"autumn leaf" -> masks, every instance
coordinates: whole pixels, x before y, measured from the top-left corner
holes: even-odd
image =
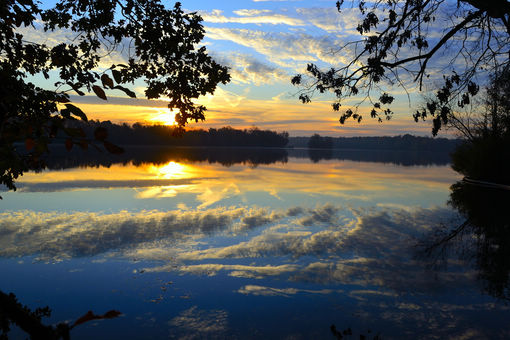
[[[71,113],[81,118],[82,120],[87,122],[88,120],[88,119],[85,113],[79,108],[71,104],[65,104],[65,105],[69,111]]]
[[[119,85],[118,85],[114,87],[114,89],[118,89],[122,91],[128,95],[128,96],[132,98],[136,98],[136,94],[132,91],[126,88]]]
[[[70,102],[69,96],[66,94],[62,94],[60,95],[56,98],[56,102],[62,103],[66,103]]]
[[[80,88],[81,87],[77,85],[70,82],[67,83],[78,95],[83,96],[86,94],[78,88]]]
[[[88,150],[89,143],[85,140],[81,140],[79,143],[79,146],[84,150]]]
[[[34,147],[35,145],[35,141],[31,138],[27,138],[25,141],[25,146],[27,151],[31,151]]]
[[[112,68],[112,74],[114,78],[117,83],[122,83],[122,75],[120,71],[117,70],[113,70]]]
[[[65,146],[68,151],[70,151],[72,149],[73,143],[71,139],[69,138],[67,138],[65,142]]]
[[[113,154],[120,154],[124,153],[124,149],[118,146],[107,141],[103,141],[105,142],[103,143],[107,151]]]
[[[79,137],[83,138],[86,137],[85,131],[81,128],[63,128],[63,130],[68,136],[75,137]]]
[[[104,87],[106,87],[113,88],[114,86],[113,80],[106,74],[104,74],[101,76],[101,80]]]
[[[100,98],[104,100],[107,100],[106,94],[105,94],[104,90],[100,87],[96,85],[95,84],[92,88],[95,94]]]
[[[102,315],[97,315],[92,312],[93,311],[88,311],[86,314],[77,319],[74,323],[70,328],[72,328],[76,326],[87,322],[92,320],[111,319],[115,318],[121,315],[122,313],[118,311],[114,310],[111,310]]]

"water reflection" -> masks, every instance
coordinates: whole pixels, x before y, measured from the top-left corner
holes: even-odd
[[[349,160],[361,162],[370,162],[387,163],[407,166],[426,165],[447,165],[450,161],[449,154],[445,152],[429,152],[425,151],[418,153],[410,151],[372,150],[360,150],[338,149],[332,150],[300,149],[264,148],[247,148],[167,147],[158,147],[130,146],[126,148],[126,152],[120,155],[105,154],[92,149],[85,151],[76,148],[69,152],[63,146],[55,145],[51,147],[50,157],[46,160],[48,168],[54,170],[88,166],[86,167],[110,166],[114,164],[131,164],[140,165],[145,163],[160,164],[166,164],[170,162],[183,163],[199,163],[220,164],[224,166],[239,164],[255,167],[259,165],[266,165],[278,163],[287,163],[289,157],[305,159],[309,159],[315,163],[326,160]]]
[[[510,191],[503,188],[490,188],[467,181],[460,181],[452,185],[449,204],[459,212],[463,218],[458,224],[443,226],[434,230],[432,235],[424,244],[423,254],[434,264],[445,264],[454,254],[458,258],[473,263],[478,273],[478,278],[481,282],[484,291],[491,295],[504,300],[510,300],[510,212],[507,207],[510,200]]]
[[[480,294],[478,284],[483,266],[469,267],[469,258],[448,259],[448,266],[428,268],[429,258],[417,258],[415,244],[425,235],[434,234],[439,225],[460,225],[462,216],[446,204],[450,184],[458,180],[459,176],[445,166],[399,166],[394,163],[324,160],[312,164],[307,155],[303,157],[288,156],[287,161],[256,165],[236,163],[227,167],[217,162],[193,162],[162,157],[160,162],[142,162],[41,172],[24,176],[18,192],[6,195],[0,213],[0,270],[7,274],[0,284],[1,290],[11,289],[24,298],[42,292],[51,298],[43,303],[67,311],[70,300],[78,307],[77,317],[93,303],[104,311],[115,307],[126,315],[116,320],[114,332],[126,337],[181,338],[282,338],[299,335],[303,338],[327,338],[332,336],[330,324],[343,325],[365,332],[367,325],[387,338],[504,337],[501,325],[508,320],[508,309]],[[486,247],[488,267],[498,261],[494,254],[504,246],[492,241]],[[76,333],[78,338],[97,338],[97,330],[91,326]],[[471,216],[461,203],[451,203],[471,222],[489,206]],[[451,194],[452,202],[463,201],[465,206],[481,207],[481,203]],[[22,206],[4,208],[18,197],[24,197]],[[502,210],[507,197],[499,197],[500,204],[493,208]],[[54,199],[49,209],[41,209],[49,197]],[[485,232],[485,239],[494,239],[496,232]],[[32,282],[46,282],[37,291]],[[70,198],[80,198],[75,206]],[[54,322],[72,317],[67,314]],[[496,275],[487,269],[485,276]]]

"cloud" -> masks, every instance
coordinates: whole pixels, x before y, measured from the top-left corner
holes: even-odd
[[[340,14],[332,5],[331,7],[321,8],[316,7],[310,8],[300,8],[296,9],[297,14],[306,22],[323,30],[329,33],[333,33],[338,36],[347,37],[354,37],[359,39],[360,35],[356,29],[361,17],[357,8],[344,8]]]
[[[241,10],[236,10],[232,12],[240,16],[253,16],[263,14],[271,13],[271,10],[267,10],[261,9],[263,10],[255,9],[239,9]]]
[[[219,232],[230,227],[244,215],[251,213],[250,209],[240,208],[219,208],[203,211],[198,210],[190,211],[173,211],[163,212],[155,210],[150,211],[130,212],[125,211],[111,214],[92,213],[86,212],[64,213],[52,212],[48,213],[28,211],[6,212],[0,214],[0,257],[10,257],[37,255],[40,260],[57,260],[74,257],[92,256],[115,250],[121,250],[128,246],[135,247],[146,242],[153,242],[164,239],[173,244],[177,240]]]
[[[261,61],[261,60],[247,54],[232,53],[222,56],[214,56],[215,60],[221,64],[230,67],[229,71],[232,77],[233,83],[252,84],[259,86],[265,84],[272,84],[276,82],[282,82],[289,83],[290,76],[288,72],[280,68]]]
[[[247,285],[240,288],[237,292],[241,294],[247,295],[264,296],[282,296],[287,297],[301,293],[314,294],[322,294],[320,295],[330,294],[334,292],[343,292],[340,290],[323,289],[321,290],[312,290],[292,288],[276,288],[264,286],[254,285]]]
[[[77,180],[53,182],[34,182],[24,181],[17,184],[17,190],[21,192],[52,192],[82,189],[96,189],[119,188],[132,188],[157,187],[190,185],[197,181],[190,179],[139,179],[137,180]]]
[[[182,274],[211,275],[224,272],[233,277],[254,278],[274,277],[291,281],[356,285],[367,287],[380,287],[402,293],[412,288],[414,292],[431,292],[446,282],[456,282],[456,287],[469,287],[477,275],[473,272],[454,269],[466,265],[461,262],[450,264],[451,270],[436,272],[432,276],[425,268],[425,262],[414,257],[414,245],[420,236],[430,231],[433,226],[452,218],[451,210],[435,208],[407,210],[392,208],[379,209],[347,210],[328,205],[311,208],[296,207],[283,211],[255,207],[221,208],[194,210],[123,212],[108,214],[80,212],[72,213],[48,213],[25,211],[0,213],[0,257],[36,256],[39,260],[54,261],[74,257],[93,256],[109,252],[132,258],[165,262],[144,270],[153,272],[174,271]],[[207,237],[221,235],[229,240],[225,245],[196,248],[197,241],[207,245]],[[267,264],[268,259],[283,259],[275,265]],[[251,237],[240,236],[245,231],[250,231]],[[230,261],[255,261],[249,264]]]
[[[281,219],[282,215],[278,212],[271,212],[263,208],[258,209],[253,209],[250,214],[243,217],[242,221],[245,227],[249,228],[253,228],[275,222]]]
[[[295,272],[298,268],[298,266],[289,264],[274,266],[269,265],[263,266],[237,265],[215,264],[199,264],[195,265],[182,265],[177,267],[179,272],[183,274],[203,275],[212,276],[216,275],[221,271],[228,271],[230,276],[248,278],[262,279],[262,278],[270,276],[280,276],[289,273]],[[146,268],[145,271],[150,272],[161,272],[172,271],[176,269],[176,265],[169,265],[165,266],[161,266],[149,268]]]
[[[301,72],[306,63],[320,61],[333,65],[349,62],[346,56],[333,53],[336,47],[339,43],[338,39],[331,35],[315,36],[303,33],[267,32],[259,30],[207,27],[206,30],[206,35],[209,39],[218,40],[228,40],[240,45],[248,47],[265,56],[266,59],[280,66],[288,68],[294,72]]]
[[[225,17],[220,10],[214,10],[211,12],[199,12],[205,22],[216,23],[228,23],[268,25],[278,25],[299,26],[303,26],[306,24],[300,19],[291,17],[269,11],[254,11],[244,10],[234,11],[235,14],[240,15],[237,17]]]
[[[196,306],[195,306],[183,311],[177,316],[168,322],[169,325],[178,329],[177,334],[178,332],[179,339],[188,339],[186,340],[223,337],[228,329],[228,313],[224,310],[201,310]]]
[[[330,204],[325,204],[327,205],[317,207],[316,209],[309,209],[309,216],[303,217],[299,222],[300,224],[305,225],[328,224],[334,224],[338,223],[337,214],[341,209]]]

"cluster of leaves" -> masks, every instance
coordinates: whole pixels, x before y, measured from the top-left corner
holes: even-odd
[[[96,315],[91,310],[79,318],[70,326],[66,323],[60,323],[55,326],[46,326],[41,321],[43,317],[50,317],[51,311],[48,306],[41,308],[37,308],[33,311],[29,308],[21,304],[13,293],[7,294],[0,291],[0,340],[7,340],[11,323],[15,324],[29,335],[31,339],[55,340],[60,339],[66,340],[70,339],[70,330],[77,326],[93,320],[110,319],[116,318],[123,313],[116,310],[111,310],[102,315]]]
[[[507,303],[510,299],[510,264],[508,260],[510,253],[510,216],[507,203],[510,199],[510,191],[502,185],[494,185],[485,181],[478,181],[467,178],[451,185],[451,192],[448,204],[458,211],[464,221],[460,225],[435,227],[420,243],[418,249],[423,248],[415,256],[428,261],[430,265],[445,267],[451,263],[451,259],[465,261],[472,264],[476,270],[483,291],[496,298],[503,300]],[[496,151],[492,152],[484,145],[478,145],[476,150],[494,154],[485,158],[495,157]],[[454,159],[457,167],[465,165],[457,161],[461,153],[474,152],[463,147]],[[473,168],[465,168],[463,173],[475,176],[477,175]],[[483,157],[480,153],[474,157]]]
[[[481,70],[493,69],[508,64],[508,45],[510,41],[510,4],[505,0],[490,1],[474,0],[462,0],[454,4],[441,0],[412,0],[400,1],[390,0],[371,2],[357,1],[361,20],[357,29],[363,39],[348,42],[336,51],[350,57],[350,62],[338,67],[322,70],[314,64],[309,64],[307,68],[308,77],[298,74],[292,80],[293,85],[302,85],[300,100],[304,103],[308,103],[316,92],[322,93],[331,92],[335,95],[336,99],[332,106],[335,111],[339,111],[343,100],[348,97],[363,95],[355,110],[349,108],[339,117],[342,125],[349,117],[361,123],[362,116],[358,111],[359,106],[367,101],[371,104],[370,116],[382,122],[382,116],[389,120],[394,112],[388,107],[395,98],[383,90],[396,85],[405,88],[411,84],[417,84],[421,91],[425,81],[430,77],[430,64],[434,57],[443,52],[449,57],[442,57],[452,75],[445,78],[445,85],[438,93],[434,111],[423,110],[416,116],[423,119],[430,115],[434,117],[433,122],[433,132],[434,136],[448,122],[446,108],[453,101],[458,101],[462,105],[467,105],[478,91],[478,86],[474,76]],[[451,23],[438,23],[435,18],[439,15],[451,17]],[[344,1],[338,1],[336,5],[339,12],[344,11]],[[461,72],[455,73],[455,66],[462,68]],[[458,85],[453,92],[453,85]],[[375,101],[373,92],[377,93]]]
[[[37,308],[33,311],[19,302],[13,293],[7,294],[0,291],[0,340],[7,340],[10,329],[11,323],[15,324],[30,335],[32,339],[69,339],[69,327],[65,324],[58,324],[55,328],[51,326],[46,326],[41,323],[41,319],[44,317],[49,317],[51,314],[49,307]]]
[[[66,128],[66,122],[75,119],[87,120],[86,114],[71,102],[70,94],[84,95],[89,92],[106,101],[108,92],[122,91],[128,97],[135,97],[135,93],[123,85],[141,79],[148,85],[144,95],[150,99],[164,96],[170,99],[168,107],[177,111],[176,120],[182,128],[190,120],[204,120],[205,107],[194,104],[193,99],[214,91],[218,83],[227,83],[230,79],[227,68],[216,63],[207,53],[205,47],[196,47],[205,35],[201,17],[195,13],[184,13],[179,2],[171,9],[167,9],[157,0],[117,0],[111,1],[61,0],[52,8],[43,11],[35,0],[4,0],[0,5],[0,182],[10,189],[15,189],[14,182],[25,170],[43,167],[40,156],[47,151],[47,145],[60,129],[70,136],[66,144],[69,148],[76,144],[86,149],[93,140],[100,141],[109,152],[118,152],[122,151],[108,142],[103,131],[97,132],[95,138],[86,138],[81,131]],[[75,35],[74,39],[51,46],[44,43],[27,41],[20,28],[31,27],[48,31],[62,30]],[[106,67],[99,62],[116,51],[123,54],[127,61]],[[47,89],[37,86],[31,80],[38,75],[48,80],[54,76],[59,76],[53,88]],[[14,144],[22,142],[26,144],[26,151],[20,151]]]
[[[423,109],[417,110],[413,117],[417,123],[420,119],[425,120],[428,116],[433,117],[432,121],[433,125],[432,129],[432,133],[435,137],[443,125],[446,126],[453,120],[461,124],[460,119],[454,114],[457,108],[463,108],[471,104],[473,97],[479,93],[480,87],[474,82],[469,79],[466,87],[461,82],[466,80],[461,78],[457,73],[453,72],[453,76],[444,76],[444,85],[436,92],[435,96],[428,99]],[[468,129],[462,129],[459,125],[458,129],[469,136],[472,132]]]
[[[330,326],[330,330],[333,336],[338,340],[340,340],[346,338],[350,338],[353,336],[353,332],[351,328],[349,327],[345,329],[342,331],[338,330],[334,324]],[[367,331],[368,336],[361,333],[359,335],[359,339],[362,340],[370,339],[370,334],[373,332],[370,330]],[[380,334],[375,334],[377,335],[373,336],[373,340],[380,340],[381,338]]]
[[[315,134],[310,137],[310,138],[308,142],[308,148],[329,149],[333,148],[333,138],[331,137],[325,137],[318,135],[320,134]]]

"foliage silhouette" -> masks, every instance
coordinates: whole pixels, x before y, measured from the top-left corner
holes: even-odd
[[[103,133],[96,134],[96,139],[88,139],[82,130],[68,127],[67,122],[78,118],[87,122],[87,116],[81,109],[71,103],[70,92],[81,96],[90,91],[103,100],[107,100],[109,94],[122,92],[129,97],[135,97],[135,93],[123,85],[143,79],[147,85],[145,96],[149,99],[165,96],[170,99],[168,107],[176,112],[176,120],[181,128],[190,120],[204,120],[206,108],[193,102],[195,98],[215,91],[217,84],[231,80],[226,68],[218,64],[208,55],[205,47],[197,47],[206,32],[201,24],[201,17],[195,13],[184,13],[178,1],[172,9],[166,9],[159,0],[117,0],[111,1],[59,0],[53,8],[42,10],[38,2],[31,0],[5,0],[0,6],[0,183],[15,190],[15,181],[26,170],[44,167],[39,158],[47,151],[48,142],[61,130],[67,135],[66,145],[70,148],[75,144],[83,148],[101,143],[109,151],[115,153],[123,151],[107,141]],[[74,39],[51,46],[38,42],[29,41],[29,37],[23,36],[21,27],[32,27],[37,29],[40,25],[45,32],[61,30],[74,35]],[[127,54],[122,57],[128,61],[105,66],[105,57],[111,57],[115,52]],[[52,89],[45,89],[36,85],[31,81],[38,76],[44,77],[48,83],[57,78]],[[25,142],[26,152],[22,153],[13,146],[17,142]]]
[[[255,127],[248,129],[235,129],[228,126],[217,129],[211,128],[207,130],[199,129],[180,132],[179,128],[175,126],[157,125],[144,125],[137,123],[131,126],[125,124],[119,125],[108,122],[91,121],[87,124],[77,121],[72,126],[82,129],[87,134],[92,134],[94,130],[101,128],[108,131],[111,140],[116,143],[123,146],[132,145],[152,145],[175,146],[202,146],[215,147],[219,146],[238,147],[283,147],[287,145],[289,136],[287,132],[278,132],[267,130],[261,130]],[[62,142],[65,137],[61,136],[58,140]]]
[[[434,265],[445,265],[449,257],[458,256],[464,260],[474,260],[474,264],[478,272],[478,277],[485,292],[499,299],[510,301],[510,214],[508,210],[508,202],[510,202],[510,190],[483,187],[475,183],[461,181],[452,185],[449,204],[459,212],[464,219],[462,224],[452,227],[443,226],[435,229],[431,235],[422,242],[419,256],[424,256]]]
[[[403,135],[390,137],[329,137],[332,141],[332,149],[374,150],[412,151],[427,152],[425,151],[438,152],[451,152],[460,144],[461,140],[453,139],[414,136],[407,134]],[[310,137],[289,137],[289,145],[293,147],[299,147],[303,148],[309,146]]]
[[[300,100],[304,103],[310,102],[314,93],[332,92],[337,99],[332,105],[334,111],[339,111],[343,100],[349,97],[360,95],[364,98],[354,109],[348,108],[339,116],[342,125],[349,117],[361,123],[363,115],[357,111],[360,104],[367,101],[372,105],[370,116],[379,120],[390,119],[393,113],[390,106],[394,100],[393,95],[386,93],[386,89],[396,84],[405,88],[413,83],[421,90],[427,85],[434,85],[435,79],[428,77],[435,72],[430,67],[438,57],[450,53],[440,73],[447,74],[443,78],[444,83],[427,102],[424,108],[413,114],[415,121],[432,117],[432,134],[436,135],[454,117],[453,106],[462,107],[470,105],[472,99],[479,91],[479,73],[484,71],[493,72],[509,64],[508,46],[510,42],[510,3],[505,0],[488,1],[478,0],[463,0],[457,1],[429,0],[383,1],[369,2],[357,0],[361,20],[357,28],[362,38],[338,47],[337,54],[344,53],[349,60],[343,66],[322,70],[315,64],[307,65],[307,79],[299,73],[292,80],[293,85],[303,85]],[[337,2],[337,9],[341,13],[345,7],[343,0]],[[448,21],[442,20],[439,16],[447,17]],[[439,22],[444,26],[438,27]]]
[[[338,330],[334,324],[330,325],[330,330],[333,336],[338,340],[344,339],[349,339],[353,336],[353,332],[351,328],[349,327],[345,329],[342,331]],[[359,339],[362,340],[366,339],[370,339],[372,331],[368,329],[366,335],[362,333],[359,334]],[[382,339],[379,333],[372,337],[373,340],[380,340]],[[353,337],[356,338],[356,336]]]
[[[472,179],[495,182],[502,184],[510,184],[510,100],[510,66],[493,75],[484,97],[484,105],[481,111],[474,117],[469,117],[462,124],[467,138],[465,142],[457,148],[452,155],[453,163],[453,169]]]
[[[439,228],[424,249],[424,254],[435,261],[445,259],[453,252],[476,259],[476,266],[485,291],[491,295],[504,300],[510,300],[510,215],[508,211],[508,202],[510,202],[510,107],[508,100],[510,93],[510,69],[507,67],[493,75],[490,85],[485,94],[485,104],[482,111],[476,117],[465,120],[462,125],[466,139],[452,154],[452,168],[466,177],[452,186],[449,204],[459,212],[466,221],[453,228]]]
[[[465,221],[459,225],[449,228],[444,226],[435,230],[431,238],[424,243],[423,254],[434,262],[445,261],[453,252],[464,258],[474,258],[484,290],[492,296],[510,301],[510,214],[508,210],[508,202],[510,202],[510,171],[509,135],[506,128],[500,127],[496,132],[493,125],[489,128],[485,126],[478,130],[473,130],[474,138],[461,145],[452,155],[452,168],[465,176],[464,180],[458,182],[451,186],[451,192],[449,204],[461,214]]]
[[[331,137],[323,137],[318,134],[313,134],[310,138],[308,142],[308,148],[325,149],[331,149],[333,146],[333,138]]]
[[[7,340],[10,329],[10,325],[14,324],[29,335],[32,340],[55,340],[59,339],[66,340],[70,339],[70,332],[74,327],[92,320],[105,319],[110,319],[118,317],[121,313],[115,310],[109,311],[102,315],[95,315],[91,310],[79,318],[71,325],[64,323],[60,323],[55,326],[47,326],[42,323],[41,319],[44,317],[49,317],[51,313],[50,307],[38,308],[33,311],[19,302],[13,293],[6,294],[0,290],[0,340]]]
[[[46,159],[47,168],[53,170],[58,170],[79,167],[94,167],[103,166],[108,167],[114,164],[127,164],[131,163],[136,166],[146,164],[159,165],[163,165],[169,162],[188,163],[193,163],[206,162],[212,164],[218,163],[224,166],[231,166],[237,164],[241,164],[253,167],[256,167],[261,164],[272,164],[277,162],[286,163],[288,160],[288,154],[287,150],[278,148],[247,148],[237,147],[233,148],[221,147],[163,147],[141,146],[131,146],[121,155],[112,156],[96,152],[92,150],[87,152],[77,149],[70,152],[65,151],[62,146],[54,145],[51,148],[50,158]]]

